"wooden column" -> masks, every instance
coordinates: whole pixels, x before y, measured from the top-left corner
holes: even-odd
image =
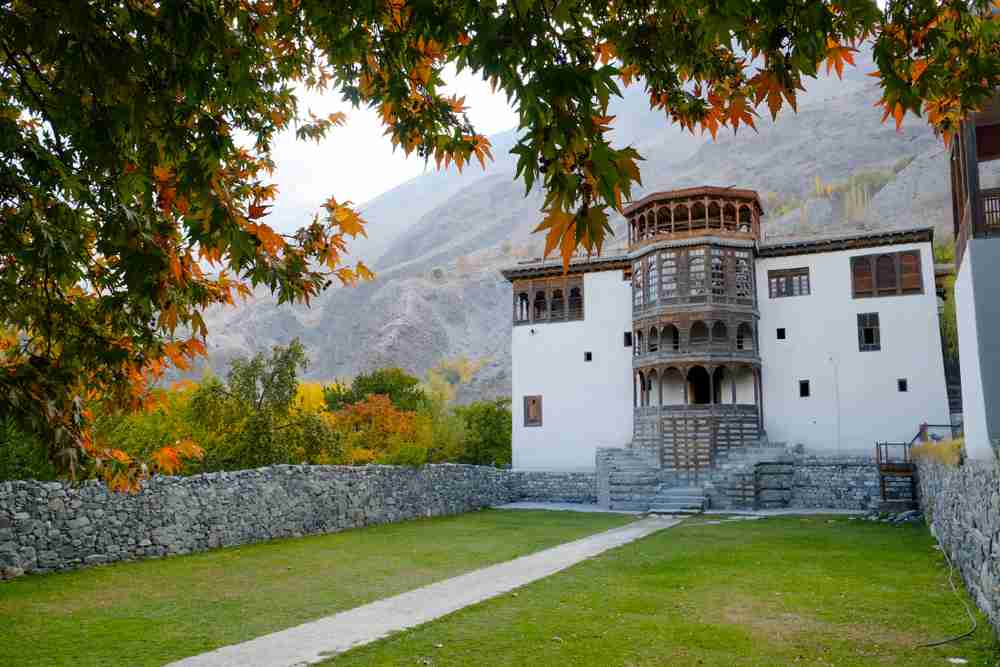
[[[731,388],[732,404],[736,405],[737,401],[736,378],[734,368],[735,370],[735,366],[730,366],[727,370],[730,375]]]

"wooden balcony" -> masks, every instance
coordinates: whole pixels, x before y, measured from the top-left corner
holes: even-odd
[[[980,183],[979,164],[1000,158],[1000,96],[982,111],[962,123],[961,128],[952,142],[950,160],[951,184],[954,227],[956,246],[956,268],[960,267],[969,239],[1000,237],[1000,188],[982,188]]]

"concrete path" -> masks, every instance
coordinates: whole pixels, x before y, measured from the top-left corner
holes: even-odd
[[[369,643],[395,632],[414,627],[551,575],[591,557],[678,524],[681,519],[673,517],[651,517],[542,551],[478,570],[285,630],[172,663],[172,667],[286,667],[317,663],[349,649]]]

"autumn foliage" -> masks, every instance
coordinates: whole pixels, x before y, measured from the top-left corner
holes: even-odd
[[[473,71],[510,99],[520,115],[516,173],[530,190],[538,182],[546,192],[542,224],[546,253],[600,252],[610,230],[609,213],[623,209],[640,177],[640,154],[632,147],[614,147],[609,101],[629,85],[643,85],[652,106],[692,132],[754,126],[762,103],[772,116],[795,102],[804,80],[825,68],[840,75],[861,42],[872,41],[885,114],[898,125],[907,113],[923,115],[948,139],[960,120],[990,98],[1000,75],[999,21],[985,0],[828,1],[749,3],[742,0],[602,2],[583,0],[444,3],[407,0],[268,0],[161,2],[118,0],[96,3],[16,0],[0,4],[0,415],[40,438],[62,470],[96,469],[117,487],[199,452],[186,441],[163,443],[169,448],[143,462],[128,458],[93,437],[92,412],[151,408],[152,388],[169,368],[187,369],[205,349],[204,309],[230,303],[259,286],[277,293],[279,300],[307,302],[329,284],[349,285],[372,276],[363,263],[346,263],[348,241],[365,233],[364,221],[342,194],[332,197],[294,233],[279,233],[267,220],[277,196],[270,149],[276,134],[293,129],[302,140],[320,140],[351,119],[340,113],[321,118],[300,107],[297,90],[324,89],[379,112],[391,144],[446,168],[491,159],[491,143],[469,122],[463,97],[445,91],[445,68]]]

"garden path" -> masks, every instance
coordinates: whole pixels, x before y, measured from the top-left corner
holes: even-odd
[[[512,560],[474,571],[301,625],[171,663],[170,667],[289,667],[316,663],[355,647],[369,643],[395,632],[411,628],[551,575],[582,561],[680,523],[677,517],[655,516]]]

